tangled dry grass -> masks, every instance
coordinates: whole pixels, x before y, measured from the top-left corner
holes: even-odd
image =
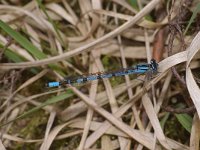
[[[196,0],[168,0],[164,1],[154,0],[135,1],[113,0],[108,1],[96,0],[74,0],[70,1],[62,0],[53,1],[49,0],[43,1],[39,0],[27,1],[11,0],[13,1],[2,1],[0,5],[0,95],[1,102],[0,109],[0,118],[1,132],[0,149],[38,149],[42,150],[55,149],[70,150],[74,149],[83,150],[99,150],[162,149],[176,149],[183,150],[188,149],[195,150],[199,149],[200,124],[199,120],[200,112],[199,71],[200,67],[199,60],[200,56],[198,52],[200,48],[199,15],[200,3]],[[132,77],[106,79],[79,86],[71,86],[67,88],[49,89],[44,86],[49,81],[61,81],[67,76],[72,76],[107,70],[126,68],[139,62],[149,62],[152,57],[159,62],[158,74],[149,81],[144,81],[146,76]]]

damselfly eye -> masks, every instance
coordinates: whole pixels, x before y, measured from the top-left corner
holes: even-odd
[[[157,64],[155,59],[151,59],[150,64],[151,64],[151,68],[155,71],[157,71],[158,67],[158,64]]]
[[[151,59],[151,62],[149,63],[153,64],[156,63],[155,59]]]

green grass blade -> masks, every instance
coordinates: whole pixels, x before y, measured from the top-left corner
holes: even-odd
[[[139,11],[140,10],[138,4],[137,0],[130,0],[126,1],[136,10]],[[147,15],[143,18],[150,21],[152,21],[153,20],[151,16],[149,15]]]
[[[192,122],[192,118],[187,114],[177,114],[175,115],[178,120],[183,127],[190,133],[191,132]]]
[[[162,130],[163,129],[164,130],[165,123],[166,123],[169,118],[170,114],[168,111],[161,120],[160,122]]]
[[[7,122],[8,123],[2,124],[0,126],[1,127],[15,121],[23,118],[28,116],[29,115],[42,108],[48,105],[56,103],[64,100],[73,96],[74,94],[70,91],[67,92],[59,95],[49,99],[41,105],[34,108],[24,113],[16,118],[12,120]]]
[[[5,56],[14,62],[19,62],[26,61],[25,57],[24,59],[21,55],[19,55],[8,49],[6,49],[4,53]]]
[[[7,48],[4,53],[5,56],[10,60],[14,62],[18,62],[16,63],[21,62],[27,61],[25,60],[27,59],[22,56],[18,54]],[[38,73],[37,69],[33,68],[30,69],[30,70],[33,74],[37,74]],[[0,48],[3,48],[2,44],[1,46],[0,44]]]
[[[47,58],[46,55],[39,50],[38,49],[37,47],[36,47],[23,36],[19,33],[14,30],[9,26],[1,20],[0,21],[0,28],[1,28],[10,36],[16,41],[24,48],[35,57],[38,59],[42,59]]]
[[[0,21],[0,28],[1,28],[10,36],[17,42],[25,49],[30,53],[36,58],[39,59],[44,59],[48,57],[36,47],[29,41],[23,36],[19,33],[14,30],[9,26],[1,20]],[[65,72],[64,74],[59,67],[57,65],[49,64],[49,65],[53,70],[57,71],[60,75],[65,76]]]
[[[185,36],[187,32],[192,23],[196,17],[198,12],[200,11],[200,3],[198,3],[198,4],[195,10],[194,10],[192,15],[190,19],[188,24],[184,33]]]
[[[54,22],[48,14],[45,7],[42,3],[42,0],[37,0],[37,2],[39,6],[46,16],[51,24],[52,24],[54,29],[55,29],[55,31],[59,38],[62,43],[64,44],[64,41],[63,41],[59,32],[58,28]]]
[[[128,0],[128,2],[134,9],[139,10],[139,9],[138,5],[137,0]]]

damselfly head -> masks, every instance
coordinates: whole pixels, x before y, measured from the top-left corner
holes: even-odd
[[[158,64],[155,59],[151,59],[150,63],[151,67],[154,72],[157,72],[158,68]]]

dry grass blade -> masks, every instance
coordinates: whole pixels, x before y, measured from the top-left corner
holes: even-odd
[[[180,52],[169,57],[160,62],[159,65],[158,72],[163,72],[170,68],[171,68],[171,67],[186,61],[187,59],[187,57],[188,51],[182,51],[184,52]]]
[[[52,3],[46,6],[46,7],[51,10],[57,12],[55,13],[59,15],[63,17],[61,18],[63,18],[67,21],[71,23],[73,25],[77,24],[76,23],[73,17],[68,14],[62,7],[54,3]]]
[[[115,98],[113,90],[111,85],[108,79],[103,79],[104,84],[106,89],[106,91],[108,98],[110,106],[112,113],[115,113],[118,109],[119,108],[117,102],[116,98]],[[125,149],[123,148],[126,147],[127,143],[127,140],[121,137],[119,137],[119,141],[121,149]],[[103,67],[103,65],[100,60],[98,56],[98,59],[96,59],[96,63],[99,68],[99,70],[104,70]],[[120,120],[122,121],[121,118]]]
[[[128,135],[127,135],[123,132],[117,129],[116,127],[112,126],[104,133],[110,135],[115,135],[124,137],[128,138]],[[170,144],[168,145],[172,145],[170,146],[174,148],[172,149],[183,149],[188,150],[188,147],[185,146],[177,142],[167,138],[166,140],[168,141],[166,142]],[[84,120],[80,120],[78,121],[73,123],[68,126],[70,127],[82,129],[84,128],[83,124],[86,122]],[[104,123],[100,123],[98,122],[92,121],[91,124],[90,130],[93,131],[95,131],[100,128],[103,124]],[[86,143],[86,147],[88,147],[87,145]],[[153,135],[152,136],[153,138]]]
[[[123,20],[127,20],[127,21],[132,19],[134,17],[132,16],[126,15],[118,13],[116,13],[112,11],[98,10],[94,10],[95,13],[102,14],[109,16],[115,17]],[[137,23],[139,26],[144,27],[148,29],[153,29],[163,26],[165,23],[166,25],[166,22],[160,23],[156,23],[148,20],[142,19],[141,20],[141,21]]]
[[[191,150],[195,150],[199,149],[199,144],[200,136],[199,132],[200,134],[200,123],[199,118],[197,114],[195,114],[193,119],[193,123],[191,132],[190,141],[190,148]]]
[[[148,137],[144,134],[138,131],[131,128],[125,124],[120,121],[111,114],[106,111],[102,108],[100,107],[94,102],[84,95],[79,91],[76,88],[72,87],[71,88],[77,95],[81,97],[84,102],[97,112],[107,119],[110,122],[121,130],[134,139],[148,148],[152,149],[153,147],[152,142],[150,137]],[[84,147],[87,148],[89,147]]]
[[[11,50],[12,48],[14,52],[18,53],[28,60],[30,61],[34,61],[34,58],[24,49],[14,44],[13,44],[10,46]],[[6,38],[0,35],[0,40],[2,44],[6,45],[7,41]]]
[[[189,65],[191,61],[195,55],[200,49],[200,32],[198,32],[198,33],[193,40],[187,51],[188,52],[187,56],[187,60],[186,75],[186,81],[188,90],[193,101],[197,111],[198,115],[199,117],[200,115],[200,102],[199,100],[200,90],[196,82],[197,81],[195,81],[190,68]]]
[[[145,48],[143,47],[136,47],[128,46],[124,46],[123,50],[125,57],[125,58],[136,59],[145,59],[146,57]],[[120,52],[118,50],[119,48],[120,47],[115,44],[111,44],[107,46],[105,47],[107,48],[102,48],[101,50],[101,54],[103,55],[107,55],[111,56],[120,57]],[[109,49],[109,51],[106,50]]]
[[[0,97],[1,107],[0,116],[2,140],[0,144],[0,150],[11,149],[21,149],[25,148],[45,150],[54,149],[103,150],[108,149],[119,150],[165,149],[170,150],[175,149],[180,150],[199,149],[200,104],[199,100],[200,92],[199,85],[200,81],[199,70],[200,49],[199,14],[195,14],[196,18],[190,16],[194,7],[200,5],[196,0],[173,1],[147,0],[140,1],[134,0],[113,0],[109,1],[95,0],[78,0],[68,1],[64,0],[52,1],[15,1],[4,1],[0,2]],[[133,68],[134,74],[119,76],[124,68],[128,68],[126,73]],[[45,88],[45,85],[49,86],[57,83],[61,81],[58,87]],[[157,69],[152,62],[153,57],[158,64]],[[183,81],[184,89],[179,82]],[[175,72],[170,71],[175,67]],[[154,46],[157,40],[158,46]],[[147,74],[141,74],[143,70]],[[186,71],[186,78],[183,77]],[[188,34],[183,34],[184,30]]]
[[[142,88],[141,90],[137,92],[134,96],[129,99],[129,101],[128,101],[122,105],[114,115],[115,117],[119,117],[123,115],[128,109],[132,107],[132,105],[142,97],[144,91],[143,90]],[[111,127],[111,125],[106,121],[105,121],[100,128],[90,135],[91,136],[87,139],[86,143],[86,147],[90,147],[96,139],[97,139],[102,135],[103,135],[105,131]],[[165,73],[163,73],[163,74],[159,76],[156,79],[155,78],[153,82],[155,83],[159,81],[160,81],[161,78],[165,76]],[[150,85],[149,83],[146,87],[147,90],[149,90],[151,86]],[[153,139],[151,142],[153,143]]]
[[[104,150],[108,149],[106,150],[112,150],[113,148],[113,146],[110,138],[108,137],[110,136],[104,135],[102,138],[102,142],[101,143],[102,147],[101,145],[102,149],[106,149]]]
[[[128,135],[127,135],[123,132],[117,129],[116,127],[112,126],[104,133],[110,135],[114,135],[128,138]],[[85,120],[81,119],[80,120],[76,122],[69,125],[69,127],[81,129],[84,129]],[[90,125],[90,129],[91,131],[95,131],[102,126],[103,123],[100,123],[96,121],[92,121]]]
[[[47,150],[48,148],[48,143],[49,143],[48,139],[49,133],[54,121],[56,116],[56,112],[54,111],[53,110],[50,114],[50,115],[47,125],[45,135],[44,140],[40,148],[42,150]]]
[[[71,123],[73,122],[68,122],[60,125],[59,125],[52,129],[52,130],[49,134],[45,141],[45,142],[40,149],[41,150],[48,150],[50,147],[52,143],[57,135],[63,128],[67,126]]]
[[[28,140],[21,138],[19,138],[19,137],[7,134],[4,134],[3,137],[5,139],[16,142],[29,143],[33,143],[31,144],[36,143],[42,143],[43,141],[43,139],[38,139]],[[58,140],[63,139],[77,135],[82,133],[82,130],[77,130],[75,131],[70,131],[72,132],[65,133],[56,137],[55,140]]]
[[[87,51],[94,46],[95,46],[100,43],[114,37],[119,34],[125,30],[130,27],[138,21],[153,9],[159,2],[159,0],[153,0],[139,12],[134,16],[132,20],[128,21],[124,24],[119,27],[113,31],[94,41],[90,43],[79,48],[73,50],[69,52],[64,53],[63,55],[51,57],[52,58],[44,59],[39,61],[33,62],[20,63],[16,63],[12,64],[13,63],[0,64],[0,69],[10,69],[23,68],[39,66],[47,64],[53,63],[64,60],[64,59],[69,58],[71,57]]]
[[[83,102],[81,101],[75,104],[70,106],[61,112],[61,118],[65,121],[67,121],[73,118],[74,117],[75,117],[81,113],[87,110],[87,105]],[[107,96],[106,97],[106,92],[104,91],[105,92],[98,93],[96,99],[96,103],[100,106],[102,106],[108,103]],[[120,85],[115,88],[114,87],[114,91],[115,97],[116,97],[120,95],[124,92],[127,90],[125,89],[127,89],[125,84],[124,83]],[[132,86],[130,87],[134,87],[133,88],[139,85],[141,82],[137,80],[133,80],[135,81],[131,82]]]
[[[127,68],[127,65],[125,56],[123,51],[122,40],[120,35],[118,35],[117,38],[119,46],[119,49],[121,57],[122,64],[123,68]],[[128,149],[130,146],[131,141],[127,139],[119,138],[119,140],[124,140],[122,142],[118,141],[120,142],[120,149]],[[127,76],[125,76],[126,84],[127,87],[131,86],[130,85],[130,78]],[[128,90],[128,94],[129,98],[132,97],[133,94],[131,89],[129,87]],[[115,17],[115,24],[118,25],[119,25],[119,22],[117,17]],[[117,7],[118,6],[114,5],[114,11],[117,12]],[[136,110],[136,107],[134,106],[131,108],[134,110]],[[122,119],[121,120],[122,122]]]
[[[164,148],[165,146],[165,148],[170,150],[171,148],[169,144],[167,142],[161,127],[155,111],[152,104],[150,98],[146,95],[148,94],[145,94],[142,99],[143,105],[148,116],[151,123],[153,127],[155,132],[155,136],[157,137],[159,141],[162,145]]]
[[[0,149],[2,150],[6,150],[6,149],[3,144],[1,140],[0,143]]]
[[[9,101],[21,90],[26,87],[40,78],[45,75],[48,71],[49,70],[44,70],[40,72],[40,73],[33,77],[28,80],[23,84],[9,96],[6,101],[2,104],[0,108],[3,108],[8,102]]]
[[[26,102],[31,102],[32,99],[35,99],[46,95],[56,93],[62,91],[60,90],[54,90],[56,91],[51,91],[40,94],[29,96],[31,97],[27,97],[22,100],[20,96],[20,100],[18,99],[17,98],[18,101],[10,105],[8,109],[7,109],[1,114],[0,121],[1,121],[5,118],[6,114],[7,116],[10,111],[11,113],[11,109],[12,110],[18,106]],[[45,109],[46,111],[50,110],[48,111],[52,110],[48,108],[49,109]]]
[[[91,123],[94,112],[93,109],[89,108],[88,112],[87,110],[87,115],[86,120],[84,124],[84,129],[80,144],[79,145],[78,150],[82,150],[84,148],[85,142],[89,133],[89,131],[91,127]],[[92,84],[90,91],[90,96],[91,100],[94,100],[96,98],[97,90],[97,85],[99,84]],[[96,66],[93,62],[92,67],[92,72],[96,72],[97,70]]]
[[[25,8],[20,8],[12,6],[0,5],[0,9],[3,10],[4,9],[13,10],[19,13],[21,13],[21,15],[25,14],[30,17],[35,21],[36,21],[37,24],[44,29],[47,27],[43,24],[42,23],[39,17],[38,19],[38,16],[36,16],[30,12],[24,9]],[[6,20],[4,21],[8,21],[8,22],[12,20]]]

